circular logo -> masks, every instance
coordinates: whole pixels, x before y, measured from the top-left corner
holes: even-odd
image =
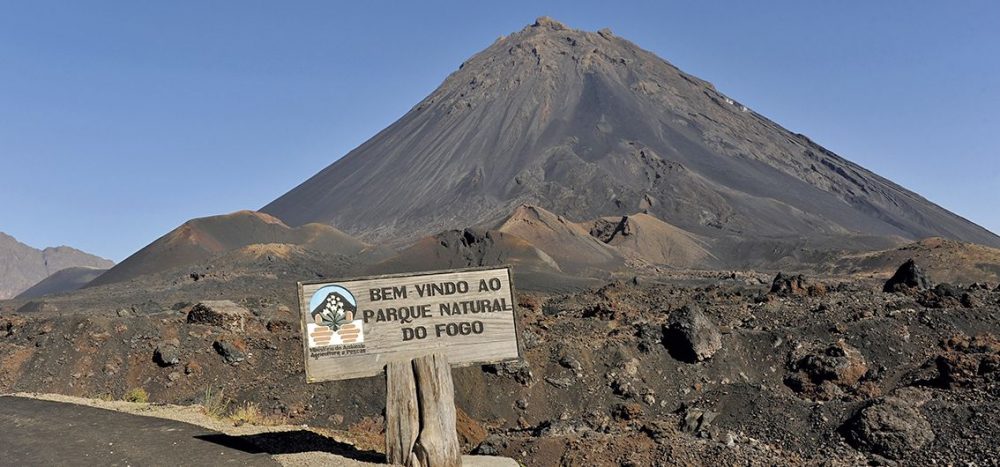
[[[309,306],[310,313],[307,325],[309,347],[318,347],[330,345],[360,343],[364,341],[362,320],[356,319],[357,311],[357,303],[355,297],[344,287],[337,285],[328,285],[317,290],[310,299]]]

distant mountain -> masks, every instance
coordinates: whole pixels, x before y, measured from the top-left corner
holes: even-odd
[[[299,246],[323,253],[342,255],[354,255],[365,249],[366,244],[328,225],[322,224],[308,224],[293,229],[271,215],[250,211],[241,211],[230,214],[194,219],[183,224],[132,255],[88,284],[94,286],[124,281],[143,275],[160,272],[186,265],[200,262],[254,245],[271,244],[282,244]],[[272,248],[275,252],[281,248]]]
[[[55,273],[64,269],[74,267],[82,267],[106,269],[115,265],[112,261],[95,256],[67,246],[51,247],[40,250],[17,241],[14,237],[0,232],[0,299],[7,299],[12,298]]]
[[[84,267],[70,267],[56,272],[52,274],[16,296],[17,299],[32,299],[47,295],[62,293],[77,290],[81,288],[108,270],[107,269]]]
[[[638,231],[667,235],[666,243],[656,238],[628,239],[621,247],[631,255],[648,251],[660,260],[676,259],[685,264],[755,265],[795,255],[796,244],[822,248],[876,249],[933,236],[1000,247],[1000,237],[781,126],[649,52],[605,30],[594,33],[571,29],[544,17],[529,27],[501,39],[463,63],[442,85],[392,125],[261,210],[295,226],[318,222],[333,225],[366,241],[401,244],[449,230],[469,227],[496,228],[526,203],[573,222],[646,213],[658,219],[634,218]],[[542,224],[560,230],[557,235],[501,228],[531,242],[568,235],[588,245],[576,262],[612,264],[618,254],[579,236],[573,227]],[[566,269],[569,265],[551,245],[536,245]]]

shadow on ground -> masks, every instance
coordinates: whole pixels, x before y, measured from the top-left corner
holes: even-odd
[[[253,454],[266,453],[271,455],[282,454],[291,454],[307,452],[326,452],[358,461],[374,463],[384,463],[386,457],[382,454],[374,451],[362,451],[348,444],[333,440],[310,431],[299,430],[297,431],[275,432],[237,436],[222,434],[199,435],[194,438]]]

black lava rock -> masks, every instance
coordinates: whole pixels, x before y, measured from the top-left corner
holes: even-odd
[[[246,359],[246,345],[240,341],[234,340],[218,340],[213,343],[213,347],[219,355],[223,357],[226,363],[234,364],[242,361]]]
[[[681,360],[693,363],[711,358],[713,354],[722,348],[721,334],[715,324],[697,308],[692,306],[686,306],[672,312],[668,323],[664,328],[664,341],[672,355]]]
[[[909,259],[899,267],[893,276],[884,284],[883,291],[888,293],[903,292],[910,290],[920,291],[929,289],[931,285],[930,281],[922,269],[915,263],[913,259]]]
[[[153,359],[159,366],[164,367],[173,366],[180,363],[180,344],[178,339],[168,339],[158,344],[154,352]]]

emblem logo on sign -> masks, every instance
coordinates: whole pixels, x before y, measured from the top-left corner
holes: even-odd
[[[318,289],[311,297],[309,306],[311,318],[307,324],[308,336],[308,344],[310,348],[347,344],[355,344],[364,342],[363,325],[363,320],[357,317],[357,303],[355,297],[346,289],[338,285],[330,285]]]

